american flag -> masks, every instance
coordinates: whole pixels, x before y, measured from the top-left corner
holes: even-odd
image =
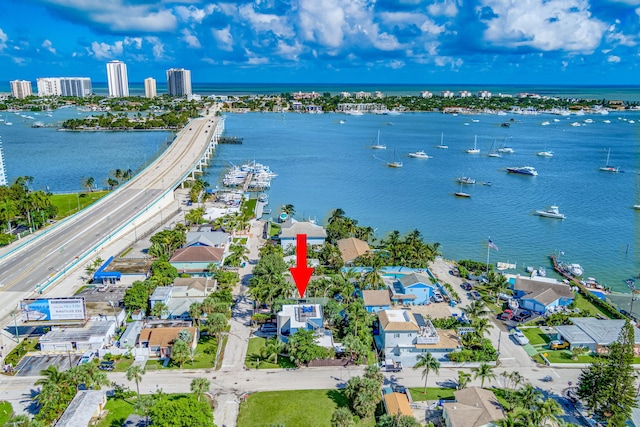
[[[490,238],[488,238],[488,246],[491,248],[496,249],[494,250],[499,251],[498,247],[494,244]]]

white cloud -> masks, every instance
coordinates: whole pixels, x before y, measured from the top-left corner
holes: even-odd
[[[55,48],[54,48],[52,43],[50,40],[46,39],[45,39],[41,45],[41,46],[47,50],[51,53],[55,54],[57,53]]]
[[[225,51],[233,51],[233,38],[230,29],[230,25],[224,28],[219,30],[212,29],[211,31],[212,35],[217,42],[218,48]]]
[[[393,61],[386,62],[385,65],[386,67],[394,69],[400,69],[404,67],[405,66],[405,62],[404,61],[396,60],[391,60]]]
[[[280,40],[277,45],[277,51],[278,55],[282,57],[287,59],[297,61],[299,58],[299,54],[304,50],[304,46],[296,42],[290,45]]]
[[[123,51],[123,41],[117,41],[112,45],[102,42],[98,42],[94,41],[91,45],[91,50],[95,58],[101,60],[112,59],[116,56],[121,55]]]
[[[141,49],[142,45],[142,38],[140,37],[125,37],[124,42],[125,46],[135,46],[136,49]]]
[[[152,49],[153,55],[155,59],[163,59],[164,57],[164,45],[158,37],[154,36],[147,36],[149,37],[145,37],[145,41],[146,41],[152,44]]]
[[[487,28],[484,33],[485,39],[495,45],[511,47],[513,48],[527,46],[543,51],[562,50],[572,52],[580,52],[589,53],[597,48],[607,27],[605,23],[592,17],[587,0],[482,0],[482,5],[490,7],[496,16],[486,20]]]
[[[0,28],[0,52],[7,47],[7,46],[6,42],[8,41],[8,37],[6,33]]]
[[[193,34],[186,28],[182,30],[183,38],[182,38],[187,44],[189,48],[200,49],[202,46],[199,40],[196,35]]]
[[[432,16],[436,16],[455,17],[458,13],[458,2],[455,0],[442,0],[444,1],[439,1],[432,4],[427,7],[428,12]]]
[[[612,63],[619,63],[621,62],[621,58],[619,56],[613,55],[611,55],[607,57],[607,62]]]
[[[626,4],[632,6],[639,6],[640,4],[640,0],[609,0],[610,2],[615,3],[619,3]]]
[[[175,9],[175,11],[182,21],[187,22],[194,22],[200,24],[204,18],[209,14],[204,9],[200,9],[192,5],[190,5],[187,7],[179,5]]]
[[[345,35],[343,27],[346,26],[345,17],[345,11],[339,0],[327,0],[323,1],[311,0],[300,0],[299,7],[299,21],[302,32],[302,36],[305,40],[318,43],[318,44],[333,48],[337,48],[343,45]]]
[[[247,4],[240,7],[239,10],[240,18],[247,20],[256,32],[264,32],[271,31],[278,36],[283,37],[293,37],[294,33],[286,17],[281,17],[274,14],[266,14],[256,13],[252,5]]]

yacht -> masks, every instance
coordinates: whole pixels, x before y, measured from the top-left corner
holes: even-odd
[[[599,168],[600,171],[611,172],[615,173],[619,172],[619,167],[615,167],[610,165],[609,163],[610,153],[610,147],[608,151],[606,165],[602,167]]]
[[[546,270],[543,266],[539,266],[537,270],[537,275],[541,277],[546,277]]]
[[[565,215],[559,212],[559,210],[558,206],[550,206],[549,208],[543,211],[542,210],[538,210],[535,212],[538,216],[550,218],[561,219],[565,219]]]
[[[584,271],[582,267],[578,264],[576,263],[572,263],[574,264],[570,264],[566,267],[568,268],[568,272],[575,277],[579,277],[583,275]]]
[[[398,161],[396,158],[396,153],[394,148],[394,151],[393,160],[387,163],[387,166],[393,168],[402,168],[403,166],[403,165],[402,161]]]
[[[469,177],[460,177],[456,180],[458,183],[471,185],[476,183],[476,180],[473,179]]]
[[[550,122],[549,121],[545,121],[540,124],[543,126],[549,126],[550,124]]]
[[[539,153],[538,151],[537,156],[544,157],[553,157],[553,152],[549,150],[545,150],[540,152]]]
[[[423,151],[417,151],[415,152],[409,153],[409,157],[416,158],[426,159],[431,158]]]
[[[534,167],[528,166],[521,166],[519,167],[508,167],[506,168],[508,173],[521,174],[526,175],[535,176],[539,175],[538,174]]]
[[[497,152],[507,154],[511,154],[515,153],[515,151],[512,147],[506,146],[503,145],[502,147],[498,148]]]
[[[477,134],[474,139],[474,148],[467,149],[466,152],[469,154],[476,154],[480,153],[480,149],[477,149]]]
[[[439,145],[437,145],[437,148],[440,149],[447,149],[449,148],[447,144],[446,146],[443,141],[443,133],[441,133],[441,140]]]

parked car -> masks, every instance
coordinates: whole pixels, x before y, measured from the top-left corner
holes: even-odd
[[[474,300],[480,300],[481,298],[481,296],[479,292],[475,290],[474,290],[470,292],[471,296]]]
[[[506,309],[497,317],[501,320],[505,321],[510,320],[512,319],[514,314],[512,310],[510,309]]]
[[[552,340],[549,345],[550,349],[554,350],[567,349],[571,346],[570,345],[567,341],[561,340]]]
[[[512,334],[514,339],[519,345],[525,345],[529,343],[529,341],[527,337],[520,331],[516,331]]]
[[[469,282],[464,282],[460,285],[462,289],[466,291],[470,291],[473,287]]]
[[[106,371],[110,371],[114,370],[115,366],[115,362],[113,361],[103,361],[99,364],[98,369]]]
[[[444,300],[444,299],[441,293],[437,292],[434,292],[433,296],[432,294],[432,299],[436,302],[443,302]]]

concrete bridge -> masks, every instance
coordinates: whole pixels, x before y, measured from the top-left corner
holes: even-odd
[[[21,300],[41,293],[52,286],[78,264],[100,256],[104,246],[121,235],[136,230],[138,226],[159,213],[173,201],[174,194],[173,190],[187,180],[194,179],[197,173],[201,173],[210,160],[224,128],[224,117],[215,117],[215,109],[210,115],[191,120],[178,134],[170,146],[152,163],[132,179],[91,206],[60,222],[10,245],[0,251],[0,324],[4,325]]]

